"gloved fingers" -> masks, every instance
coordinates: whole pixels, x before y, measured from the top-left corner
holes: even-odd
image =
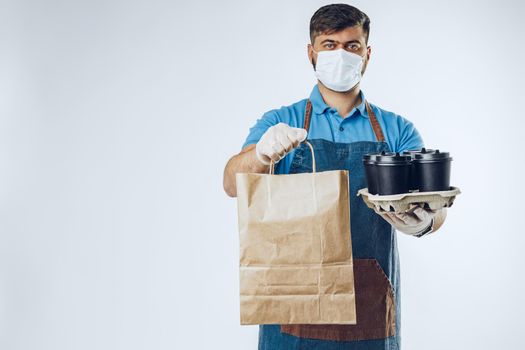
[[[305,140],[307,136],[307,133],[306,129],[302,128],[290,128],[293,130],[294,134],[294,139],[298,141],[298,143],[299,143]]]
[[[288,132],[287,130],[283,130],[283,131],[276,134],[276,138],[277,140],[285,151],[287,153],[292,150],[293,146],[293,145],[292,141],[288,138]]]
[[[398,213],[397,212],[396,217],[405,223],[405,225],[414,226],[421,224],[422,221],[416,215],[408,213]]]
[[[389,223],[392,225],[405,225],[404,221],[401,220],[392,212],[378,210],[374,208],[375,213],[379,215]]]
[[[276,163],[282,159],[286,154],[286,147],[289,147],[289,142],[286,136],[287,131],[290,127],[286,123],[279,123],[272,126],[263,134],[256,147],[256,152],[260,161],[265,164],[269,164],[271,160]],[[286,144],[282,145],[280,140],[283,140],[283,136]]]
[[[408,212],[412,213],[413,212],[418,208],[420,208],[422,209],[432,216],[436,214],[439,211],[437,210],[433,210],[429,208],[425,208],[423,203],[412,203],[407,211]]]
[[[272,151],[265,154],[263,155],[268,158],[275,163],[277,163],[280,159],[279,154],[274,151]]]
[[[265,140],[259,147],[259,143],[256,147],[258,150],[258,154],[260,154],[265,161],[267,157],[268,159],[268,165],[270,161],[277,162],[281,159],[280,154],[280,152],[283,152],[280,146],[280,144],[278,145],[275,141],[271,140]]]
[[[287,124],[281,122],[269,128],[263,135],[258,143],[257,154],[265,160],[266,157],[276,163],[285,157],[291,150],[299,145],[299,143],[306,139],[307,131],[303,128],[292,128]]]
[[[432,217],[434,215],[428,212],[424,209],[420,207],[417,207],[413,212],[414,215],[418,217],[421,221],[426,221],[431,219]]]
[[[266,165],[269,165],[271,161],[271,158],[270,158],[267,145],[265,143],[265,136],[264,134],[256,145],[256,155],[260,162]]]
[[[407,225],[408,224],[397,215],[399,214],[388,212],[386,214],[392,221],[394,226],[400,226],[402,227]]]
[[[272,155],[270,157],[271,160],[275,163],[279,162],[282,158],[276,153],[272,153]]]
[[[260,162],[266,165],[269,165],[271,161],[271,158],[265,154],[264,154],[257,152],[256,151],[256,155]]]
[[[277,141],[272,144],[272,149],[273,151],[271,157],[274,161],[275,162],[277,162],[281,160],[286,155],[286,151],[282,145]]]
[[[297,135],[297,132],[293,129],[295,128],[289,128],[291,129],[287,131],[287,135],[288,139],[292,142],[292,147],[295,148],[299,145],[301,141],[299,139]]]

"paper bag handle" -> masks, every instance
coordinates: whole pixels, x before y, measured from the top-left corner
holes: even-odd
[[[312,172],[315,173],[316,171],[316,164],[314,150],[312,145],[306,140],[304,142],[308,145],[311,151],[312,159]],[[274,170],[275,164],[273,160],[272,161],[271,159],[270,164],[269,174],[272,175],[274,174]]]

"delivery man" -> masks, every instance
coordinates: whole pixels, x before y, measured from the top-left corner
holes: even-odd
[[[291,105],[268,111],[252,126],[240,152],[229,160],[224,171],[224,190],[230,197],[236,197],[235,173],[268,173],[270,160],[275,161],[275,174],[311,172],[310,149],[303,141],[307,138],[314,148],[318,171],[340,169],[348,169],[350,180],[350,204],[357,321],[357,325],[259,325],[259,349],[314,349],[318,350],[335,349],[400,349],[400,294],[399,261],[395,230],[419,237],[435,231],[443,224],[446,214],[445,209],[432,211],[419,207],[409,213],[373,213],[356,194],[358,189],[366,187],[362,158],[364,154],[385,151],[398,152],[421,149],[424,145],[420,135],[412,123],[399,115],[382,109],[366,100],[359,84],[371,57],[371,48],[368,43],[370,21],[367,15],[358,9],[347,4],[335,4],[322,7],[314,13],[310,23],[310,42],[307,46],[308,56],[318,80],[309,97]]]

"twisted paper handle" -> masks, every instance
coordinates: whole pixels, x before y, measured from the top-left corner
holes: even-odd
[[[315,173],[316,171],[316,164],[314,150],[312,145],[307,140],[303,141],[310,147],[312,158],[312,172]],[[273,160],[273,158],[270,162],[270,165],[269,174],[272,175],[274,174],[274,170],[275,164]]]

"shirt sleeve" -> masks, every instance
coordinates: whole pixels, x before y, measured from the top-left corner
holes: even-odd
[[[420,134],[413,124],[413,123],[409,121],[402,117],[399,119],[402,123],[401,128],[401,132],[397,149],[396,152],[401,152],[409,150],[419,150],[424,147],[424,143],[422,138]]]
[[[244,143],[241,148],[242,149],[251,144],[257,143],[268,128],[279,123],[279,119],[277,113],[274,111],[270,111],[265,113],[262,117],[258,119],[253,126],[249,129],[249,133]]]

